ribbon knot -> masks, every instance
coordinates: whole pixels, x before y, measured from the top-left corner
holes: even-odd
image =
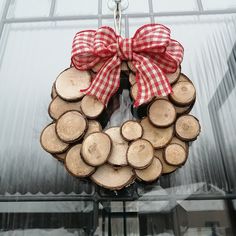
[[[146,102],[156,95],[161,96],[167,96],[172,90],[166,74],[175,72],[182,61],[183,57],[183,48],[180,43],[170,38],[170,30],[165,26],[158,24],[147,24],[138,29],[132,38],[123,38],[117,35],[112,28],[105,26],[101,27],[97,31],[91,30],[80,31],[75,35],[72,47],[72,55],[71,60],[73,66],[80,70],[85,70],[90,69],[102,60],[104,64],[93,80],[90,86],[86,89],[82,91],[89,95],[95,96],[106,105],[113,94],[118,90],[120,81],[120,66],[123,60],[129,60],[136,69],[136,75],[135,79],[138,87],[138,95],[135,101],[134,106],[136,107]]]
[[[131,62],[132,58],[133,51],[132,46],[132,38],[124,38],[124,39],[120,36],[118,36],[117,41],[117,51],[118,55],[121,60],[130,60]]]

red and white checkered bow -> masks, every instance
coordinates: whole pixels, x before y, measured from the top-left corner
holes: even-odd
[[[135,78],[138,86],[138,95],[134,105],[136,107],[146,102],[156,95],[161,96],[165,96],[172,92],[171,87],[165,74],[170,73],[174,73],[182,61],[183,55],[183,48],[180,43],[170,38],[170,30],[164,26],[159,24],[147,24],[138,29],[132,38],[123,38],[115,33],[112,28],[105,26],[101,27],[97,31],[93,30],[87,30],[79,32],[75,35],[72,47],[72,63],[78,70],[86,70],[91,68],[101,61],[106,61],[93,80],[89,88],[83,90],[86,94],[95,96],[106,105],[113,94],[118,90],[120,82],[120,66],[123,60],[127,61],[131,61],[133,65],[137,70]]]

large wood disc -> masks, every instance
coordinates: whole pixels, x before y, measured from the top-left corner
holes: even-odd
[[[93,119],[97,117],[101,114],[105,107],[103,103],[99,101],[96,97],[87,95],[82,99],[81,103],[81,107],[82,111],[86,117]]]
[[[143,134],[143,129],[139,122],[132,120],[127,120],[129,121],[124,122],[121,127],[121,134],[124,139],[128,141],[132,141],[141,138]]]
[[[158,128],[152,125],[149,120],[148,117],[146,117],[140,121],[143,128],[143,134],[142,138],[146,139],[151,142],[154,148],[156,149],[165,147],[171,140],[173,136],[174,128],[175,127],[171,126],[167,128]]]
[[[87,129],[87,121],[81,113],[77,111],[69,111],[60,116],[56,123],[56,131],[58,136],[62,141],[70,143],[73,142],[78,141],[85,133]]]
[[[143,169],[149,166],[151,163],[154,157],[154,150],[152,144],[147,140],[143,139],[139,139],[137,140],[132,142],[129,147],[127,151],[127,160],[130,166],[131,166],[137,169]]]
[[[107,160],[111,152],[112,146],[111,140],[109,136],[106,134],[102,132],[96,132],[87,136],[84,140],[82,144],[82,148],[81,152],[83,158],[86,163],[92,166],[99,166],[105,163]]]
[[[54,81],[51,91],[51,98],[54,99],[57,95],[56,88],[55,87],[55,83]]]
[[[48,109],[48,112],[51,118],[56,120],[64,113],[71,110],[81,111],[81,107],[80,106],[81,102],[80,101],[76,102],[69,102],[62,99],[58,96],[56,96],[51,102]]]
[[[108,164],[105,164],[97,168],[96,172],[91,176],[91,179],[97,184],[102,187],[112,190],[117,190],[121,189],[126,186],[130,185],[134,180],[134,173],[132,168],[128,166],[121,167],[117,169],[113,168],[113,166]]]
[[[65,166],[68,171],[68,172],[77,177],[85,177],[91,175],[95,170],[95,168],[86,164],[82,158],[80,153],[82,145],[80,144],[78,144],[69,149],[66,155],[65,162]]]
[[[41,146],[48,152],[54,154],[58,153],[62,153],[66,151],[69,146],[69,144],[65,143],[59,139],[57,135],[56,136],[55,123],[53,123],[44,128],[44,129],[41,134],[40,138]]]
[[[111,154],[108,160],[108,163],[118,166],[123,166],[127,165],[126,153],[128,148],[128,142],[122,138],[120,131],[120,127],[111,127],[104,132],[107,134],[108,134],[112,141],[112,149]]]
[[[196,91],[194,86],[191,82],[187,81],[185,82],[178,82],[172,87],[173,93],[169,96],[172,102],[175,104],[179,106],[187,106],[194,102],[194,101],[196,97]]]
[[[169,79],[169,83],[172,84],[176,82],[179,78],[181,72],[181,68],[179,66],[176,71],[176,72],[168,74],[166,74],[167,78]]]
[[[162,164],[160,160],[157,158],[155,156],[152,162],[147,168],[140,170],[136,169],[134,170],[137,177],[142,180],[146,182],[151,182],[155,180],[161,175],[162,171]]]
[[[78,100],[82,98],[85,94],[79,90],[85,89],[89,87],[91,82],[91,76],[89,72],[87,71],[81,71],[73,67],[66,70],[60,74],[56,80],[55,87],[56,87],[56,91],[59,96],[65,100],[72,101]]]
[[[187,153],[185,149],[180,145],[175,143],[172,143],[167,146],[164,151],[164,157],[166,162],[170,165],[178,166],[183,164],[186,160],[187,158]]]
[[[88,128],[85,135],[84,134],[84,139],[90,134],[96,132],[101,132],[102,130],[101,124],[97,121],[95,120],[89,120],[88,123]]]
[[[176,118],[176,112],[174,107],[170,102],[165,99],[157,99],[151,104],[148,111],[148,115],[149,119],[154,126],[161,127],[167,127],[173,124]]]
[[[201,128],[198,119],[191,115],[184,115],[180,117],[179,117],[176,122],[175,125],[176,136],[182,140],[185,141],[191,141],[195,140],[200,133]]]
[[[161,161],[163,169],[162,167],[162,174],[168,174],[174,172],[178,167],[179,166],[174,166],[170,165],[165,161],[163,152],[165,151],[162,149],[157,149],[159,150],[155,150],[154,154],[156,158],[157,156],[160,161]]]
[[[135,77],[137,76],[135,74],[131,72],[130,74],[129,72],[129,81],[132,87],[136,82]]]

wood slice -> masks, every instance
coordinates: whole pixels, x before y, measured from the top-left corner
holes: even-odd
[[[54,82],[52,87],[51,94],[51,98],[54,99],[57,95],[57,94],[55,86],[55,82]]]
[[[53,123],[44,128],[44,129],[41,134],[40,139],[41,145],[45,151],[46,151],[52,154],[61,153],[65,152],[68,149],[69,145],[70,144],[65,143],[60,140],[56,134],[55,125],[55,123]]]
[[[135,84],[133,84],[131,88],[130,93],[131,98],[135,101],[137,99],[138,93],[138,86],[136,82]]]
[[[191,81],[185,74],[181,73],[178,79],[178,82],[190,82],[193,83]]]
[[[173,136],[174,128],[175,127],[171,126],[167,128],[158,128],[152,125],[147,117],[141,120],[141,124],[143,128],[143,134],[142,138],[146,139],[151,142],[154,148],[156,148],[156,149],[165,147],[171,140]]]
[[[121,63],[121,71],[128,72],[129,70],[127,63],[124,61]]]
[[[184,148],[180,145],[175,143],[172,143],[167,146],[164,151],[164,157],[166,162],[170,165],[178,166],[183,164],[186,161],[187,157],[187,153]]]
[[[48,112],[50,116],[52,119],[56,120],[64,113],[71,110],[81,111],[81,103],[80,101],[76,102],[71,102],[65,101],[58,96],[56,96],[51,102],[49,105]]]
[[[137,76],[135,74],[131,72],[130,74],[129,72],[129,82],[131,85],[132,87],[136,82],[135,77]]]
[[[166,74],[167,78],[169,79],[169,83],[172,84],[176,82],[179,78],[180,77],[181,69],[179,66],[176,71],[176,72],[170,74]]]
[[[127,160],[130,166],[131,166],[137,169],[143,169],[149,166],[151,163],[154,157],[154,150],[152,144],[147,140],[143,139],[139,139],[137,140],[132,142],[129,147],[127,151]]]
[[[80,153],[81,153],[82,144],[78,144],[74,146],[73,146],[67,153],[65,160],[65,166],[68,172],[77,177],[86,177],[94,173],[95,169],[95,168],[86,164],[82,158]]]
[[[98,63],[94,66],[93,67],[91,70],[95,73],[99,72],[102,67],[105,63],[105,61],[102,61]]]
[[[179,117],[176,122],[175,125],[176,136],[182,140],[185,141],[191,141],[195,140],[200,133],[201,128],[199,122],[196,117],[195,117],[191,115],[184,115],[180,117]]]
[[[157,99],[151,104],[148,110],[148,116],[150,121],[154,126],[161,127],[167,127],[171,125],[175,122],[176,116],[176,112],[174,106],[168,101],[164,99]]]
[[[178,170],[178,166],[174,166],[167,164],[167,163],[164,158],[164,153],[163,155],[164,150],[162,149],[157,149],[159,150],[155,150],[154,154],[156,158],[157,156],[160,161],[161,161],[163,169],[162,167],[162,174],[168,174],[174,172],[177,168]]]
[[[65,153],[55,154],[53,154],[51,155],[59,161],[64,162],[67,152],[63,152]]]
[[[81,153],[83,158],[86,163],[92,166],[99,166],[105,163],[109,157],[111,152],[112,146],[111,140],[109,136],[106,134],[102,132],[96,132],[87,136],[84,140],[82,144],[82,149]]]
[[[174,136],[171,141],[170,144],[175,143],[181,145],[186,151],[187,153],[188,151],[188,147],[189,149],[188,143],[181,140]]]
[[[161,175],[162,171],[162,165],[161,161],[157,158],[155,157],[152,162],[147,168],[140,170],[136,169],[134,170],[136,175],[138,178],[138,179],[142,180],[146,182],[150,182],[154,181]]]
[[[81,113],[77,111],[69,111],[60,116],[56,123],[56,132],[58,136],[62,141],[70,143],[77,141],[84,135],[87,129],[87,121]]]
[[[112,165],[106,164],[105,164],[97,168],[96,172],[91,176],[91,179],[97,184],[102,187],[112,190],[119,190],[131,184],[134,180],[134,173],[132,168],[128,166],[122,167],[118,169],[114,169]]]
[[[172,88],[173,92],[169,97],[170,99],[175,105],[180,106],[187,106],[194,102],[194,101],[196,97],[196,91],[194,85],[190,82],[177,82]]]
[[[142,137],[143,133],[143,129],[139,122],[131,120],[124,122],[121,127],[121,134],[124,139],[128,141],[131,141],[136,140]]]
[[[82,99],[81,104],[81,109],[85,116],[89,118],[93,119],[97,117],[101,114],[105,107],[103,103],[98,100],[95,96],[91,96],[87,95]]]
[[[120,127],[111,127],[104,132],[107,134],[108,134],[112,141],[112,149],[111,154],[108,160],[108,163],[114,165],[119,166],[123,166],[127,165],[126,153],[128,148],[128,142],[122,138],[120,131]]]
[[[88,123],[88,128],[85,135],[84,134],[84,139],[90,134],[96,132],[101,132],[102,130],[101,124],[97,121],[95,120],[89,120]]]
[[[85,89],[89,87],[91,82],[91,76],[89,72],[88,71],[84,71],[78,70],[73,67],[66,70],[60,74],[56,80],[56,84],[55,85],[57,94],[63,99],[66,100],[71,101],[75,101],[81,99],[84,95],[85,94],[79,90]]]
[[[137,70],[133,65],[131,61],[128,61],[127,63],[128,67],[132,72],[136,73],[137,71]]]

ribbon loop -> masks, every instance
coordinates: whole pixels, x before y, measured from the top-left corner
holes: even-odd
[[[135,78],[138,86],[138,95],[134,104],[135,108],[136,107],[146,102],[156,95],[165,96],[169,94],[172,90],[165,73],[174,73],[182,61],[184,50],[180,43],[170,38],[170,30],[166,27],[160,24],[147,24],[138,29],[132,38],[123,38],[115,33],[112,28],[105,26],[101,27],[96,31],[92,30],[82,31],[77,33],[74,39],[72,47],[72,55],[71,60],[73,66],[80,70],[85,70],[90,69],[98,63],[105,60],[104,65],[93,80],[89,88],[82,91],[87,94],[95,96],[106,105],[111,97],[119,88],[120,66],[123,60],[130,60],[137,70]]]

